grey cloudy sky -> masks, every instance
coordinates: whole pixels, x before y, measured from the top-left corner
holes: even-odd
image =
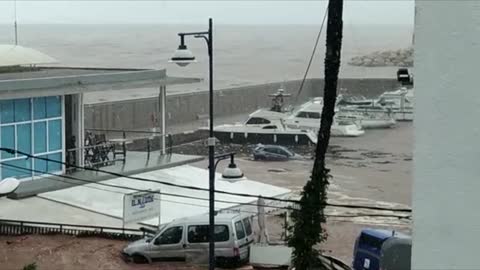
[[[104,23],[108,24],[121,23],[204,23],[208,17],[213,17],[216,24],[317,24],[321,21],[327,2],[318,0],[304,1],[233,1],[229,0],[221,1],[101,1],[29,1],[17,0],[17,15],[19,23],[71,23],[75,24],[90,23]],[[412,25],[414,14],[414,0],[372,0],[368,1],[356,0],[346,0],[345,5],[344,18],[346,24],[403,24]],[[0,24],[12,23],[14,15],[14,1],[0,1]]]

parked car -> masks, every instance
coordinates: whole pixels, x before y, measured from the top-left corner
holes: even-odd
[[[207,214],[175,220],[165,226],[155,235],[131,243],[125,247],[122,253],[125,259],[140,263],[163,259],[174,259],[185,260],[187,256],[203,254],[208,258],[208,231],[209,217]],[[254,242],[254,237],[250,217],[244,214],[236,213],[223,213],[215,215],[215,247],[216,261],[220,266],[235,265],[248,261],[250,244]]]
[[[262,145],[260,144],[255,147],[253,151],[253,156],[254,160],[284,160],[295,159],[300,158],[300,156],[294,153],[285,147],[284,146],[274,145]]]

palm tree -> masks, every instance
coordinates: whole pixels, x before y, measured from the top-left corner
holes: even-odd
[[[319,251],[313,246],[326,240],[327,236],[322,224],[326,222],[324,211],[327,200],[327,190],[329,183],[329,170],[325,166],[325,156],[329,143],[331,126],[333,121],[337,92],[338,73],[339,73],[341,49],[343,22],[342,20],[343,12],[343,0],[329,0],[327,28],[325,66],[324,70],[325,76],[324,93],[323,97],[324,103],[315,154],[315,159],[310,180],[306,184],[303,189],[298,211],[292,212],[293,229],[293,233],[288,243],[294,249],[292,261],[297,270],[305,270],[315,268],[325,269],[318,259]]]

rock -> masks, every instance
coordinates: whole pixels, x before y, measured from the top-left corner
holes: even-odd
[[[348,63],[349,65],[358,66],[372,67],[391,66],[396,66],[409,67],[413,66],[413,47],[408,48],[395,50],[379,51],[375,51],[367,55],[360,56],[356,56],[350,59]]]
[[[363,66],[368,66],[366,67],[372,66],[372,60],[370,59],[365,59],[363,62]]]

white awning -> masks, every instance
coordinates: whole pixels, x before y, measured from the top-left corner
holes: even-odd
[[[88,184],[40,194],[36,196],[43,198],[120,219],[123,217],[123,200],[124,194],[133,192],[137,189],[148,190],[160,190],[162,194],[160,203],[162,225],[175,219],[208,213],[209,193],[204,191],[199,191],[164,185],[159,183],[139,181],[121,177],[101,182],[106,184],[131,188],[131,190],[102,186],[97,183]],[[208,188],[208,170],[187,165],[176,167],[143,173],[135,176],[158,180],[180,185],[193,186],[201,188]],[[285,198],[290,196],[291,190],[247,179],[235,182],[221,181],[220,174],[216,173],[216,189],[231,192],[236,192],[271,197]],[[229,209],[236,209],[254,215],[257,209],[255,198],[241,197],[224,194],[216,194],[216,199],[223,202],[216,202],[216,210]],[[157,226],[159,218],[155,218],[141,223]],[[167,194],[173,194],[196,197],[197,199],[173,196]],[[274,202],[266,201],[265,205],[274,205]]]
[[[29,65],[46,64],[57,63],[57,60],[43,53],[33,49],[20,46],[16,45],[10,45],[0,44],[0,66],[6,66]]]

